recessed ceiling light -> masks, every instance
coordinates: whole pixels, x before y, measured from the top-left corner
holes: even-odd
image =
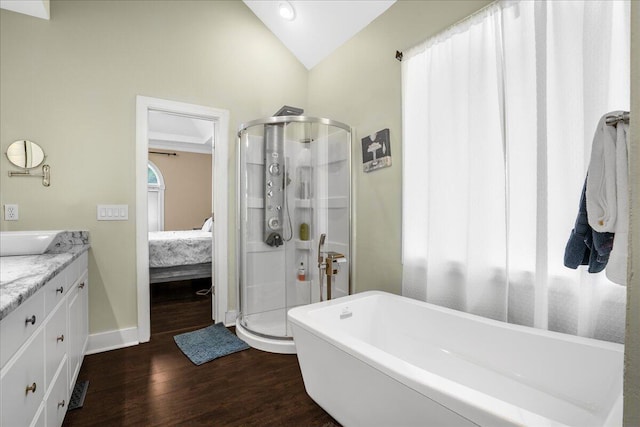
[[[294,20],[296,15],[295,10],[292,4],[287,1],[283,1],[279,3],[279,13],[282,18],[287,20],[290,21]]]

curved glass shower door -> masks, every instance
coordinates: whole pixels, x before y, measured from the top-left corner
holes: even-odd
[[[239,253],[238,268],[239,292],[239,325],[249,332],[268,339],[291,339],[291,332],[287,320],[287,311],[293,307],[327,299],[326,278],[321,288],[321,278],[318,267],[318,247],[321,234],[327,235],[320,255],[331,251],[343,254],[347,262],[335,263],[338,272],[332,277],[331,296],[335,298],[350,294],[350,244],[351,132],[348,126],[334,121],[297,116],[283,116],[254,121],[242,126],[239,133],[238,198]]]

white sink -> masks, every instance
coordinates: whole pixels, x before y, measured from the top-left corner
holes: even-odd
[[[43,231],[10,231],[0,232],[0,256],[31,255],[38,255],[44,253],[57,235],[62,232],[59,230],[47,230]]]

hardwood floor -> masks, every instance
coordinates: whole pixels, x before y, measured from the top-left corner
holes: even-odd
[[[226,356],[196,367],[178,348],[173,340],[175,334],[211,325],[211,298],[193,294],[203,283],[175,282],[175,288],[167,285],[156,288],[152,294],[152,333],[150,342],[132,347],[86,356],[78,380],[89,380],[88,391],[82,408],[67,412],[63,426],[208,426],[310,426],[331,427],[340,425],[306,394],[296,356],[274,354],[251,349]]]
[[[153,284],[151,294],[151,335],[163,332],[170,332],[184,330],[193,330],[211,324],[212,302],[211,293],[204,296],[197,295],[196,291],[207,290],[211,285],[210,279],[200,279],[175,282]]]

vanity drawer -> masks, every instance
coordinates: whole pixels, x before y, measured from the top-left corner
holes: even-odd
[[[67,351],[67,347],[69,339],[67,325],[67,304],[61,304],[49,319],[45,327],[45,364],[46,388],[48,389],[53,377],[57,370]]]
[[[54,381],[46,400],[46,411],[47,427],[57,427],[61,426],[66,413],[69,400],[67,382],[67,364],[65,359],[65,362],[56,374]]]
[[[2,344],[0,347],[0,367],[4,367],[9,360],[16,352],[19,348],[39,327],[44,320],[44,293],[38,291],[7,316],[0,321],[0,337],[2,337]]]
[[[10,365],[5,366],[0,378],[2,414],[0,425],[5,426],[29,426],[42,402],[45,393],[44,374],[44,329],[40,328],[30,341],[20,351]]]
[[[65,269],[54,277],[44,286],[45,302],[45,315],[47,315],[55,308],[58,303],[64,299],[71,286],[70,280],[68,280],[67,269]]]
[[[69,273],[67,278],[69,283],[73,283],[75,281],[83,274],[86,269],[87,271],[88,263],[88,253],[86,252],[82,254],[67,267],[66,271]]]

